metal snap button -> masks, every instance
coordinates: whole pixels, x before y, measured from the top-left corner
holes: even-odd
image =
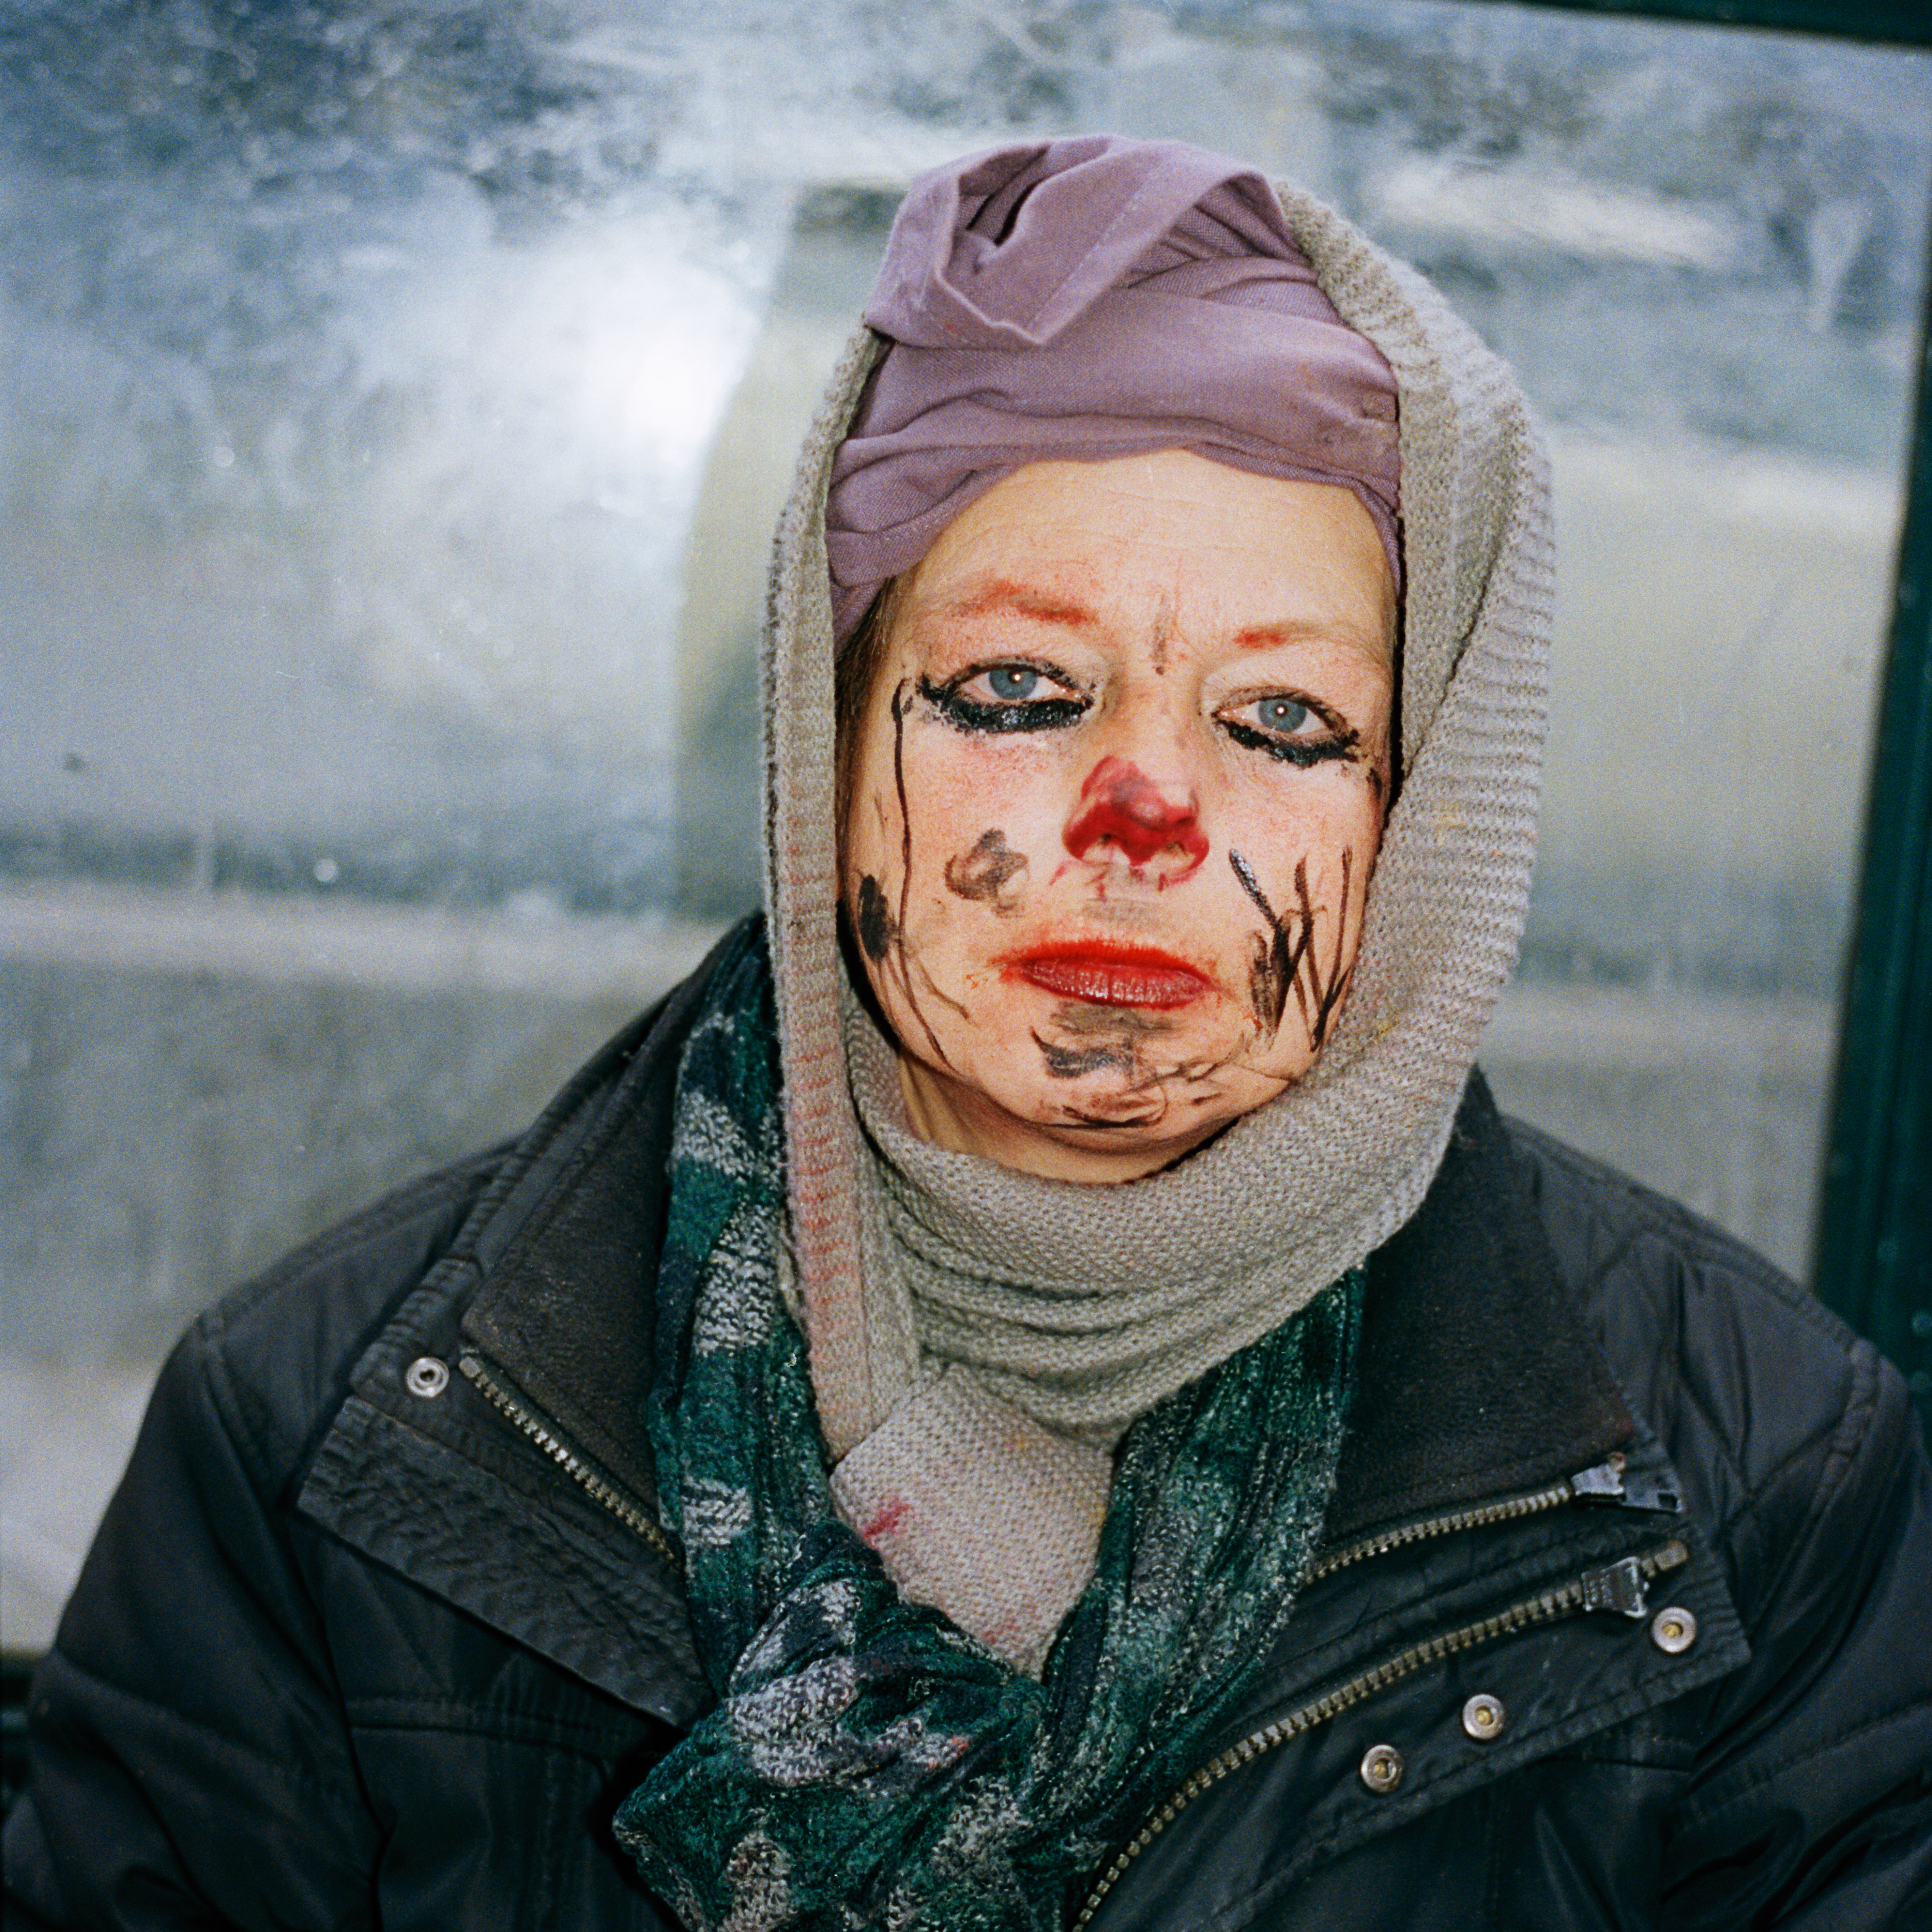
[[[1660,1650],[1674,1655],[1688,1649],[1696,1640],[1698,1627],[1695,1616],[1687,1609],[1673,1606],[1661,1609],[1652,1619],[1650,1629],[1652,1640]]]
[[[1462,1709],[1462,1726],[1468,1737],[1478,1742],[1491,1742],[1501,1736],[1506,1726],[1507,1714],[1501,1700],[1486,1693],[1470,1696]]]
[[[1358,1772],[1362,1782],[1370,1792],[1379,1796],[1394,1792],[1402,1780],[1406,1767],[1401,1754],[1391,1745],[1380,1743],[1371,1748],[1363,1757]]]
[[[405,1372],[405,1384],[412,1394],[426,1399],[437,1397],[448,1385],[450,1372],[446,1364],[439,1359],[425,1355],[412,1362]]]

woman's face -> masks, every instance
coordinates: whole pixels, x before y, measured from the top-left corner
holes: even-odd
[[[1375,524],[1343,488],[1261,478],[1177,451],[1100,464],[1040,463],[1010,476],[965,510],[898,587],[880,666],[854,736],[842,853],[842,893],[876,998],[896,1035],[912,1124],[927,1139],[1053,1178],[1118,1181],[1156,1171],[1298,1078],[1322,1049],[1348,992],[1388,794],[1394,616],[1394,588]]]

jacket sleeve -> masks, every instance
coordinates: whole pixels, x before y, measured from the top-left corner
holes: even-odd
[[[292,1519],[275,1508],[274,1476],[249,1443],[241,1407],[203,1323],[179,1347],[162,1373],[129,1467],[29,1696],[32,1779],[8,1822],[4,1852],[9,1918],[59,1926],[348,1928],[374,1923],[372,1876],[380,1834],[362,1799],[317,1617],[290,1541]]]
[[[1919,1430],[1899,1376],[1867,1342],[1856,1340],[1840,1354],[1842,1406],[1738,1497],[1727,1538],[1752,1655],[1748,1666],[1718,1687],[1669,1857],[1666,1923],[1676,1928],[1776,1927],[1782,1932],[1846,1932],[1932,1926],[1932,1481]],[[1760,1383],[1757,1400],[1779,1402],[1780,1378]]]

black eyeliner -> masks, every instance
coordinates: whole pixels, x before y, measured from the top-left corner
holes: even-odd
[[[1042,698],[1003,704],[984,704],[964,697],[960,687],[988,667],[976,666],[946,686],[938,686],[922,676],[917,687],[920,696],[947,723],[962,732],[1009,734],[1058,728],[1077,722],[1090,706],[1090,698]]]
[[[1263,752],[1282,762],[1304,768],[1336,760],[1352,760],[1356,754],[1360,734],[1354,730],[1316,740],[1280,738],[1234,719],[1222,718],[1218,722],[1234,742],[1247,748]]]

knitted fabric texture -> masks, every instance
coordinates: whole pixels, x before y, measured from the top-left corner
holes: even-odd
[[[1172,1172],[1162,1225],[1122,1237],[1123,1214],[1136,1190],[1046,1181],[920,1140],[907,1121],[893,1046],[854,1000],[848,1006],[845,1036],[854,1098],[871,1155],[865,1179],[874,1188],[889,1246],[868,1240],[865,1273],[873,1328],[912,1330],[926,1374],[934,1363],[959,1366],[1000,1400],[1058,1432],[1110,1448],[1133,1419],[1232,1352],[1220,1340],[1292,1298],[1296,1272],[1292,1252],[1256,1252],[1256,1176],[1191,1157]],[[905,1312],[878,1306],[889,1293],[904,1297]]]
[[[1000,1218],[1016,1280],[1063,1281],[1070,1216],[1091,1206],[1105,1215],[1105,1239],[1085,1262],[1132,1256],[1128,1280],[1088,1280],[1072,1298],[1090,1322],[1038,1348],[1009,1323],[977,1309],[948,1337],[936,1297],[929,1332],[995,1390],[1024,1396],[1070,1430],[1096,1426],[1208,1370],[1279,1324],[1371,1252],[1414,1214],[1438,1165],[1481,1029],[1513,964],[1528,900],[1546,706],[1554,571],[1546,464],[1526,405],[1509,373],[1448,310],[1434,290],[1309,194],[1280,190],[1286,224],[1338,312],[1380,350],[1398,378],[1405,531],[1400,790],[1384,829],[1350,997],[1318,1061],[1300,1082],[1172,1169],[1082,1203],[1066,1185],[1011,1176],[1037,1211]],[[886,1422],[904,1391],[902,1318],[860,1290],[866,1213],[842,1025],[834,814],[833,641],[823,508],[832,458],[878,346],[864,330],[850,342],[804,449],[775,554],[766,639],[767,903],[777,986],[792,1232],[819,1417],[835,1456],[842,1456]],[[1228,1234],[1252,1266],[1207,1316],[1157,1352],[1136,1350],[1136,1280],[1201,1278],[1198,1202],[1239,1202]],[[968,1203],[942,1157],[928,1175],[935,1252],[948,1247]]]
[[[693,1932],[880,1925],[962,1932],[1058,1932],[1069,1894],[1190,1771],[1263,1670],[1309,1564],[1339,1456],[1360,1327],[1360,1276],[1342,1280],[1303,1314],[1142,1418],[1124,1438],[1095,1574],[1051,1649],[1040,1683],[1013,1672],[939,1614],[905,1600],[866,1545],[833,1517],[802,1346],[782,1296],[784,1195],[772,985],[760,936],[749,930],[721,961],[680,1067],[650,1423],[665,1528],[682,1544],[694,1638],[721,1702],[652,1768],[619,1811],[616,1830],[646,1881]]]

